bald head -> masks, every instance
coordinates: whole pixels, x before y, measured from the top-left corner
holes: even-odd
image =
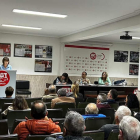
[[[37,100],[39,101],[34,101],[32,105],[31,106],[31,116],[35,119],[41,119],[45,118],[47,112],[46,108],[46,104],[45,106],[44,102]]]
[[[48,89],[49,93],[52,94],[56,94],[56,86],[54,85],[50,85]]]
[[[86,107],[85,109],[85,113],[88,114],[98,114],[98,110],[97,105],[93,103],[89,103]]]

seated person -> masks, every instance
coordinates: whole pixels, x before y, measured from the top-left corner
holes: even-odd
[[[97,104],[98,109],[105,108],[111,108],[109,104],[108,103],[107,101],[106,103],[107,97],[108,96],[104,93],[100,93],[97,97],[96,106]]]
[[[107,140],[109,135],[111,131],[115,129],[115,130],[119,132],[119,124],[125,115],[126,116],[131,116],[131,112],[129,108],[125,106],[120,106],[115,113],[115,123],[117,124],[107,124],[101,127],[100,130],[104,131],[105,137],[104,135],[104,140]]]
[[[48,89],[48,94],[43,96],[42,98],[45,99],[52,99],[58,97],[58,96],[56,92],[56,86],[54,85],[50,85]]]
[[[58,77],[54,80],[53,85],[57,85],[62,84],[63,85],[72,84],[72,82],[69,78],[68,74],[67,73],[63,73],[62,76]]]
[[[22,122],[18,124],[14,131],[14,134],[18,134],[18,140],[26,140],[26,137],[30,134],[37,134],[35,135],[43,134],[41,135],[45,134],[49,134],[61,132],[61,130],[59,126],[55,124],[52,120],[47,117],[48,112],[47,114],[46,104],[45,106],[44,102],[37,100],[39,101],[34,101],[32,105],[31,106],[31,115],[33,119],[31,120],[26,119],[28,120],[23,122]]]
[[[60,89],[59,89],[57,93],[58,95],[58,97],[54,99],[52,99],[51,104],[51,108],[54,108],[56,103],[66,102],[71,103],[75,103],[75,99],[72,97],[66,97],[66,89],[62,88]]]
[[[8,112],[8,110],[24,110],[29,109],[28,105],[25,99],[21,96],[16,96],[14,100],[13,99],[13,104],[8,107],[7,109],[2,112],[2,115],[6,116]]]
[[[119,135],[118,139],[121,140],[139,140],[140,134],[140,122],[139,124],[138,120],[131,116],[124,116],[119,125],[119,130],[120,128]]]
[[[11,86],[7,86],[9,87],[6,87],[5,91],[6,97],[2,97],[5,98],[12,98],[12,97],[14,90]]]
[[[117,90],[116,89],[112,89],[108,92],[107,97],[107,101],[106,102],[110,103],[108,104],[115,103],[117,102],[115,101],[118,95]]]
[[[102,75],[103,76],[99,78],[98,83],[100,85],[111,85],[111,82],[108,76],[107,72],[103,72]]]
[[[84,71],[83,73],[82,71],[82,75],[81,79],[78,79],[76,83],[81,85],[84,84],[90,84],[90,81],[87,77],[86,79],[87,74],[88,73]]]
[[[91,103],[90,103],[86,106],[85,111],[85,115],[82,115],[84,119],[89,118],[102,118],[106,117],[106,116],[102,114],[98,114],[99,111],[96,105],[97,104]]]
[[[80,93],[79,92],[79,85],[77,84],[72,84],[71,87],[71,92],[67,93],[66,96],[68,97],[81,98],[83,99],[83,95]]]
[[[129,109],[138,108],[139,108],[139,102],[137,96],[134,94],[128,94],[126,97],[126,104],[125,104]]]
[[[63,126],[64,127],[63,130],[63,138],[62,136],[58,138],[60,139],[58,140],[94,140],[91,137],[87,136],[82,136],[83,133],[86,127],[85,126],[85,122],[82,116],[78,113],[73,111],[69,111],[66,115]],[[56,138],[48,137],[44,140],[56,140]]]

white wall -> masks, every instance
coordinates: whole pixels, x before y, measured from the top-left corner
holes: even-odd
[[[24,35],[20,35],[8,34],[0,33],[0,43],[11,43],[11,57],[9,57],[10,61],[10,63],[12,66],[13,70],[17,70],[17,74],[21,74],[36,75],[59,75],[59,71],[60,55],[60,40],[56,38],[39,37]],[[53,50],[52,67],[53,65],[52,73],[42,72],[34,72],[35,54],[35,45],[49,45],[53,46]],[[32,45],[32,58],[14,57],[14,43],[24,44],[28,44]],[[0,57],[0,65],[2,62],[2,58],[4,57]]]

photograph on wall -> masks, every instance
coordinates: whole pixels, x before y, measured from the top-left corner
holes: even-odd
[[[130,51],[130,62],[137,63],[139,63],[139,52]]]
[[[0,56],[11,56],[11,44],[7,43],[0,43]]]
[[[115,50],[114,53],[114,62],[128,62],[128,51],[119,51]]]
[[[20,44],[14,44],[14,56],[17,57],[23,57],[32,58],[32,45]]]
[[[139,65],[137,64],[130,64],[129,67],[129,75],[138,75],[139,67]]]
[[[52,58],[52,54],[53,50],[52,51],[52,46],[42,45],[35,45],[35,58]]]
[[[35,72],[52,72],[52,60],[43,60],[35,59]]]

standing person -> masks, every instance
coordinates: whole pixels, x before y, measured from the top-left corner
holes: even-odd
[[[83,71],[85,72],[82,72],[82,76],[80,80],[79,78],[76,83],[79,84],[90,84],[91,83],[89,79],[85,77],[87,77],[87,72]]]
[[[108,76],[107,72],[103,72],[102,75],[103,76],[99,78],[98,83],[100,85],[111,85],[111,82],[109,77]]]
[[[0,70],[12,70],[12,67],[13,66],[9,65],[9,58],[8,57],[4,57],[2,60],[2,63],[4,64],[0,65]]]
[[[67,73],[63,73],[62,76],[58,77],[54,80],[53,85],[63,84],[62,85],[72,84],[72,82],[69,78],[68,74]]]

